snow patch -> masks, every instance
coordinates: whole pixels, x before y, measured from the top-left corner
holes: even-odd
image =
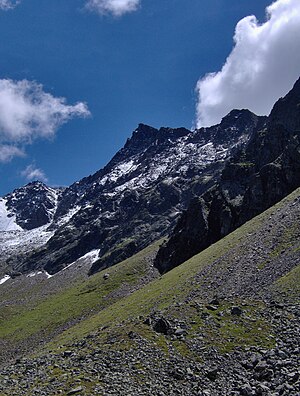
[[[58,220],[57,225],[57,226],[61,226],[65,224],[70,221],[73,216],[82,208],[80,207],[82,206],[78,205],[77,206],[71,209],[70,209],[68,213]]]
[[[1,279],[0,280],[0,285],[4,284],[4,283],[10,279],[12,278],[8,275],[6,275]]]
[[[98,259],[98,254],[99,256],[100,249],[95,249],[91,251],[82,256],[76,260],[65,267],[62,271],[64,271],[70,267],[72,266],[79,261],[89,259],[89,263],[92,264]]]
[[[21,230],[23,231],[16,230],[12,231],[0,232],[0,255],[2,260],[14,255],[19,254],[30,252],[39,247],[47,243],[47,242],[53,235],[55,231],[47,231],[48,225],[43,226],[35,229],[29,230]]]
[[[101,249],[95,249],[91,251],[82,256],[73,262],[69,264],[60,271],[56,273],[53,275],[51,275],[45,271],[45,273],[47,277],[47,279],[49,279],[55,276],[56,276],[69,268],[78,262],[82,260],[89,260],[89,264],[93,264],[98,258],[98,257],[100,250]]]
[[[22,230],[22,229],[16,222],[16,216],[9,212],[6,205],[6,200],[0,198],[0,231],[7,231]]]
[[[27,275],[28,278],[34,277],[38,275],[43,274],[43,272],[41,271],[37,271],[39,272],[34,272]]]
[[[98,259],[100,251],[100,249],[95,249],[87,253],[79,259],[84,259],[89,258],[92,265],[97,259]]]

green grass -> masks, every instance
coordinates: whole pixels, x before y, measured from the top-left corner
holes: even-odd
[[[282,277],[276,282],[275,282],[274,286],[277,290],[282,292],[288,295],[289,298],[293,298],[299,301],[300,289],[300,265],[298,265],[291,271],[286,275]]]
[[[110,268],[104,271],[110,275],[107,280],[103,280],[103,273],[99,273],[92,277],[84,281],[78,281],[70,287],[63,290],[51,296],[29,308],[20,306],[9,306],[0,312],[0,337],[17,340],[22,340],[33,335],[43,332],[50,333],[57,328],[61,326],[85,316],[89,316],[93,312],[98,311],[112,304],[118,298],[109,295],[118,290],[125,284],[133,286],[138,283],[142,276],[146,274],[147,270],[147,263],[145,259],[153,250],[157,248],[158,242],[140,252],[136,255],[120,264]]]
[[[196,275],[203,269],[235,247],[242,243],[247,236],[257,230],[265,219],[269,217],[272,212],[277,210],[279,206],[277,205],[263,214],[248,222],[240,228],[207,249],[171,271],[137,291],[123,299],[117,301],[112,305],[93,316],[62,333],[49,347],[52,349],[60,345],[70,343],[75,339],[79,339],[91,333],[99,328],[109,326],[109,332],[121,323],[135,323],[140,315],[145,317],[154,311],[158,311],[167,312],[173,305],[176,302],[184,301],[185,297],[201,285],[195,285],[193,281]],[[237,328],[236,332],[242,334],[242,330]],[[248,337],[246,329],[244,335]],[[223,333],[226,334],[226,326]],[[293,199],[292,195],[289,199]]]

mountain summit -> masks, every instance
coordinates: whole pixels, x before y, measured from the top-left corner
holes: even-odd
[[[2,202],[2,217],[13,216],[15,225],[13,239],[17,239],[20,249],[5,249],[1,264],[12,271],[25,272],[44,270],[51,274],[55,274],[81,257],[97,248],[100,253],[90,270],[91,274],[115,264],[134,254],[162,237],[166,239],[157,256],[155,264],[161,273],[174,267],[227,234],[289,193],[300,184],[299,169],[300,82],[298,80],[292,90],[276,103],[269,117],[259,117],[247,110],[232,110],[218,125],[193,131],[182,128],[155,128],[140,123],[122,148],[104,168],[64,189],[52,189],[39,182],[34,182],[7,195]],[[22,238],[28,239],[26,231],[36,232],[31,244],[22,245]],[[3,220],[1,224],[9,224]]]
[[[135,130],[124,146],[104,168],[63,190],[51,189],[41,183],[32,183],[5,196],[7,209],[16,215],[16,225],[24,230],[32,230],[42,226],[47,226],[47,236],[51,236],[45,245],[44,227],[41,233],[42,242],[35,238],[37,246],[32,249],[18,251],[18,260],[6,255],[1,260],[8,260],[13,271],[23,272],[44,269],[51,274],[56,273],[93,249],[100,249],[99,259],[91,269],[91,273],[110,266],[134,254],[154,241],[168,234],[174,227],[181,213],[188,205],[193,196],[199,196],[215,184],[230,157],[239,150],[247,145],[254,133],[266,123],[266,118],[257,116],[247,110],[234,110],[218,125],[193,131],[182,128],[162,128],[158,129],[142,124]],[[20,232],[19,239],[26,235]]]

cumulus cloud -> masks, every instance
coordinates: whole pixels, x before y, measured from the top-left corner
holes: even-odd
[[[20,2],[20,0],[0,0],[0,10],[2,10],[7,11],[12,9],[16,7]]]
[[[42,170],[38,168],[33,164],[30,164],[32,165],[28,165],[21,173],[21,177],[22,176],[28,181],[38,180],[46,183],[48,180],[43,170]]]
[[[126,13],[132,12],[137,10],[140,4],[140,0],[88,0],[86,4],[86,8],[91,11],[96,12],[100,14],[111,14],[115,16],[121,16]]]
[[[8,79],[2,79],[0,82],[0,145],[2,145],[3,158],[11,159],[13,155],[20,156],[21,151],[17,145],[31,144],[36,138],[50,138],[54,136],[60,126],[75,117],[88,117],[90,113],[85,103],[80,102],[73,105],[68,105],[65,98],[55,97],[48,93],[44,92],[42,85],[28,80],[16,81]],[[9,156],[8,152],[12,153]]]
[[[9,162],[15,157],[24,157],[25,155],[24,151],[21,149],[15,146],[9,145],[7,145],[3,144],[5,145],[0,145],[0,161],[1,163],[5,163]]]
[[[23,141],[30,141],[35,138],[40,137],[47,138],[52,137],[60,126],[75,117],[86,117],[90,114],[86,105],[81,102],[74,105],[66,105],[66,98],[57,98],[48,93],[44,92],[42,85],[26,80],[18,81],[14,81],[7,79],[2,79],[0,82],[0,140]]]
[[[300,75],[300,0],[277,0],[266,8],[266,21],[260,25],[255,16],[247,16],[237,24],[234,37],[234,47],[221,70],[216,73],[210,73],[198,81],[196,89],[198,95],[197,112],[197,127],[206,126],[218,123],[232,108],[247,108],[260,115],[268,114],[276,100],[287,93]]]

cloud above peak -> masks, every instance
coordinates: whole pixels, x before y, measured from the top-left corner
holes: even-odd
[[[137,10],[140,4],[140,0],[88,0],[86,3],[86,8],[91,11],[104,15],[105,14],[111,14],[118,17],[123,15],[123,14],[132,12]]]
[[[0,10],[2,10],[7,11],[12,9],[16,7],[20,2],[20,0],[0,0]]]
[[[85,103],[81,102],[72,105],[68,105],[65,98],[57,97],[45,92],[42,85],[35,82],[26,80],[16,81],[8,79],[2,79],[0,82],[0,161],[5,159],[6,162],[14,156],[20,156],[22,151],[18,146],[21,145],[31,144],[35,139],[42,138],[51,139],[60,127],[71,119],[77,117],[88,117],[90,113]]]
[[[260,25],[255,16],[248,16],[242,19],[236,26],[234,38],[234,47],[221,70],[216,73],[208,74],[198,81],[196,88],[198,97],[196,121],[197,127],[206,126],[218,123],[229,111],[235,108],[247,108],[260,115],[268,114],[276,100],[290,90],[300,74],[300,0],[277,0],[266,9],[266,21]]]
[[[32,181],[36,180],[41,181],[47,183],[48,181],[48,179],[45,174],[43,170],[39,168],[37,168],[34,164],[30,164],[21,172],[21,176],[22,176],[28,181]]]

